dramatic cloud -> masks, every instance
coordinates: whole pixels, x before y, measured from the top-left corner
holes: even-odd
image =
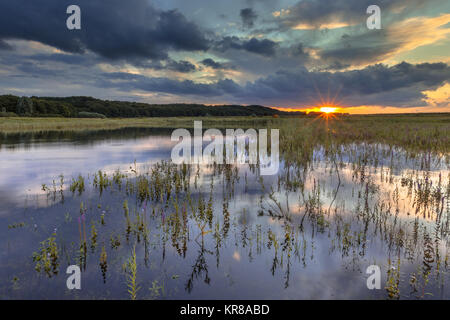
[[[221,63],[217,62],[210,58],[208,58],[201,61],[202,64],[208,67],[210,67],[217,70],[224,69],[233,69],[235,68],[228,63]]]
[[[301,72],[281,71],[275,74],[241,86],[229,79],[222,80],[212,83],[197,83],[189,80],[179,81],[163,78],[153,78],[125,73],[114,73],[104,74],[100,86],[116,88],[122,90],[136,89],[151,92],[161,92],[173,94],[181,94],[217,97],[229,95],[233,95],[232,99],[237,102],[251,101],[255,103],[264,101],[283,105],[295,101],[299,105],[312,105],[321,103],[321,99],[331,92],[346,106],[351,106],[365,104],[384,105],[389,106],[394,104],[404,108],[412,104],[416,106],[424,105],[425,96],[421,91],[434,90],[450,80],[450,67],[442,63],[412,65],[405,62],[394,66],[375,65],[359,70],[332,73],[328,72],[310,72],[305,69]]]
[[[380,30],[373,30],[351,35],[345,34],[337,41],[320,50],[320,57],[326,61],[332,61],[340,63],[356,65],[380,62],[393,57],[398,54],[409,51],[422,46],[436,43],[445,39],[450,35],[450,28],[445,26],[450,23],[450,14],[444,14],[437,17],[417,17],[394,23],[390,26]]]
[[[181,13],[175,10],[165,11],[155,9],[147,1],[135,0],[124,1],[120,0],[112,0],[107,3],[87,0],[68,1],[64,0],[52,0],[38,1],[16,0],[0,2],[0,39],[21,39],[38,41],[70,53],[82,53],[89,50],[109,59],[147,58],[154,59],[163,59],[167,58],[169,50],[181,50],[188,51],[207,50],[209,43],[204,34],[196,24],[187,20]],[[76,4],[81,7],[82,21],[81,30],[68,30],[66,26],[66,8],[71,4]]]
[[[175,71],[181,72],[183,73],[187,73],[195,71],[196,69],[195,65],[187,61],[176,61],[170,60],[167,65],[168,69]]]
[[[229,0],[224,2],[172,0],[168,1],[133,0],[110,0],[106,2],[87,0],[0,1],[0,94],[45,95],[91,95],[99,98],[142,101],[156,103],[185,102],[257,104],[286,107],[303,107],[320,103],[322,99],[337,96],[337,102],[342,106],[378,105],[400,108],[427,107],[450,111],[449,93],[450,3],[446,0],[381,0],[374,3],[370,0],[285,0],[281,1],[259,0]],[[381,10],[381,30],[369,30],[366,26],[367,6],[377,4]],[[68,30],[66,26],[68,5],[78,5],[81,9],[81,30]]]
[[[250,40],[243,40],[236,37],[226,37],[216,44],[216,50],[225,51],[231,49],[240,50],[244,50],[249,52],[266,56],[271,56],[275,55],[276,51],[277,43],[268,39],[264,39],[260,40],[255,38],[251,38]]]

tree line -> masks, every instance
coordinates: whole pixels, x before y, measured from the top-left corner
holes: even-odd
[[[90,97],[81,96],[65,97],[20,97],[12,95],[2,95],[0,98],[0,111],[3,116],[59,117],[120,118],[149,117],[168,117],[191,116],[266,116],[293,115],[305,114],[299,111],[295,113],[282,111],[258,105],[243,106],[241,105],[230,105],[210,106],[199,104],[150,104],[138,102],[116,101],[102,100]]]

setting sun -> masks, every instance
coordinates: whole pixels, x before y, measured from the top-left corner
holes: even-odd
[[[329,113],[331,113],[336,112],[337,108],[333,107],[321,107],[320,110],[320,112]]]

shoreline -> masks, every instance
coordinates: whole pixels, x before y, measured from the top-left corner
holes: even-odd
[[[108,130],[124,128],[133,128],[137,127],[148,128],[193,128],[194,121],[202,121],[205,128],[230,128],[234,127],[247,128],[259,128],[279,124],[286,121],[297,121],[301,124],[309,125],[307,124],[320,118],[316,116],[290,116],[275,118],[271,116],[249,117],[251,116],[229,116],[227,117],[166,117],[132,118],[108,118],[104,119],[92,118],[32,117],[0,117],[0,134],[23,132],[52,131]],[[380,122],[390,125],[394,123],[404,124],[425,125],[442,124],[450,126],[450,113],[444,114],[440,113],[430,114],[390,114],[352,115],[344,117],[334,116],[324,120],[346,123],[366,123],[366,125],[371,126]]]
[[[51,131],[71,131],[94,130],[108,130],[126,128],[193,128],[194,121],[202,121],[205,127],[225,128],[231,126],[240,126],[244,128],[266,126],[269,121],[276,120],[271,117],[258,117],[256,118],[244,116],[242,117],[226,117],[222,118],[216,117],[165,117],[143,118],[110,118],[106,119],[84,118],[55,118],[11,117],[0,117],[0,133],[6,134],[9,133],[28,132]]]

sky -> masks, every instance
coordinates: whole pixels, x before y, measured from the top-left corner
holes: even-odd
[[[290,110],[301,110],[327,105],[338,106],[342,111],[354,113],[439,112],[450,112],[450,1],[446,0],[170,0],[111,0],[105,1],[83,0],[5,0],[0,2],[0,93],[24,96],[89,96],[110,100],[138,101],[150,103],[185,103],[262,105]],[[68,5],[78,5],[81,10],[81,30],[69,30],[66,25]],[[366,22],[370,15],[366,11],[371,4],[380,7],[381,29],[368,29]]]

